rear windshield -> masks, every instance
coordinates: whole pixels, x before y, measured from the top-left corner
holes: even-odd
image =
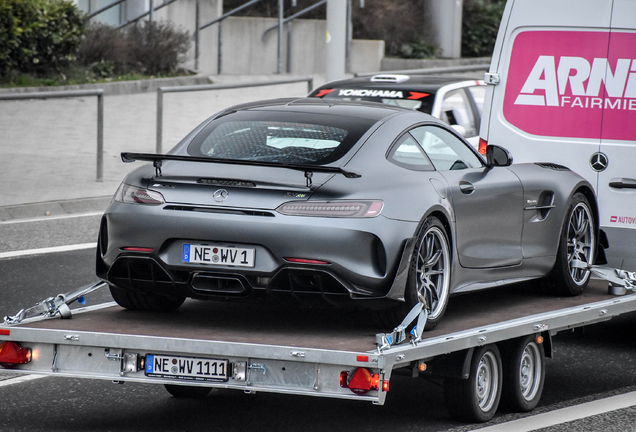
[[[257,161],[286,164],[310,164],[319,165],[328,164],[337,160],[347,153],[360,138],[376,122],[372,120],[319,114],[312,114],[278,111],[239,111],[224,116],[209,123],[194,139],[188,147],[188,153],[193,156],[204,156],[223,159]]]
[[[433,93],[427,93],[404,90],[386,89],[348,89],[342,88],[340,89],[329,89],[318,91],[316,95],[323,93],[322,97],[326,99],[335,99],[353,101],[358,101],[379,102],[388,105],[417,110],[427,114],[431,114],[435,96]]]

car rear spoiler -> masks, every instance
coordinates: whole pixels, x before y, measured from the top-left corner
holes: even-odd
[[[178,155],[158,154],[142,153],[122,152],[121,156],[123,163],[128,163],[136,161],[144,161],[153,162],[157,177],[161,176],[161,168],[163,161],[169,160],[191,162],[215,163],[239,165],[259,166],[292,169],[292,170],[303,171],[307,182],[307,187],[311,186],[313,174],[315,172],[341,174],[348,178],[361,178],[360,174],[337,167],[302,164],[292,164],[268,162],[216,158],[210,157],[184,156]]]

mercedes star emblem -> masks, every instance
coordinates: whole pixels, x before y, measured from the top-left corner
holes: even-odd
[[[227,190],[223,189],[219,189],[214,192],[213,197],[216,202],[222,202],[226,200],[229,194]]]
[[[597,172],[600,172],[606,169],[608,165],[608,158],[603,152],[598,152],[593,154],[590,160],[590,165],[593,170]]]

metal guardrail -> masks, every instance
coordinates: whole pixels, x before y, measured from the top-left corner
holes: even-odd
[[[183,86],[163,87],[157,88],[157,112],[156,135],[156,153],[161,155],[162,151],[163,112],[163,93],[169,93],[203,91],[221,90],[241,88],[257,87],[287,84],[302,82],[307,82],[308,86],[308,94],[313,90],[313,77],[303,77],[299,78],[271,81],[263,81],[239,84],[219,85],[215,84],[207,85]]]
[[[47,99],[58,98],[69,98],[78,97],[97,96],[97,159],[96,182],[103,182],[103,141],[104,119],[103,94],[103,89],[96,89],[94,90],[59,91],[28,93],[10,94],[0,95],[0,101],[7,100]]]
[[[368,77],[383,74],[397,74],[420,75],[432,75],[445,73],[466,72],[484,70],[489,70],[491,64],[479,64],[477,65],[471,65],[447,67],[430,68],[420,69],[395,70],[389,71],[368,72],[362,73],[356,73],[354,77]]]

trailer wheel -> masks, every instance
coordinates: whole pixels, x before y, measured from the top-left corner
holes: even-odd
[[[164,384],[166,389],[173,397],[180,398],[197,399],[206,397],[210,393],[212,389],[211,387],[185,386],[168,384]]]
[[[451,417],[457,420],[467,422],[485,422],[490,420],[496,412],[501,397],[502,381],[502,363],[500,353],[496,345],[491,344],[474,349],[468,379],[446,378],[444,385],[445,402]]]
[[[595,256],[596,248],[594,216],[587,198],[581,193],[575,193],[570,202],[561,235],[554,267],[546,279],[552,291],[558,294],[572,296],[578,295],[583,292],[589,281],[591,272],[587,269],[582,269],[573,265],[573,261],[578,260],[592,265]]]
[[[543,389],[545,376],[545,353],[543,347],[536,343],[533,334],[524,338],[519,339],[502,348],[503,374],[503,382],[501,406],[506,409],[513,412],[528,412],[535,408],[541,397]]]
[[[120,306],[130,310],[140,310],[166,312],[170,312],[179,308],[186,299],[183,297],[172,297],[164,296],[148,293],[142,293],[124,289],[111,284],[109,284],[110,291],[113,298]]]

